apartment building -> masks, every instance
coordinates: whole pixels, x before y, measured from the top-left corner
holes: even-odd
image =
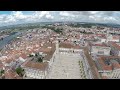
[[[4,73],[2,77],[4,79],[22,79],[22,77],[21,77],[14,71],[9,67],[5,67]]]
[[[45,79],[47,75],[48,71],[48,67],[49,67],[47,62],[41,63],[29,61],[25,62],[21,67],[25,70],[25,76],[29,78],[41,79]]]
[[[98,71],[101,75],[103,78],[104,80],[106,76],[107,79],[115,79],[120,78],[120,57],[116,56],[101,56],[101,58],[100,56],[96,62],[96,65],[98,69]]]
[[[112,41],[113,42],[120,42],[120,36],[114,35],[110,35],[112,34],[108,35],[107,34],[107,38],[106,42]]]
[[[108,44],[111,48],[111,54],[116,56],[120,56],[120,43],[112,42],[108,42]]]
[[[108,46],[104,44],[90,44],[90,53],[96,55],[105,55],[109,56],[110,55],[111,47]]]

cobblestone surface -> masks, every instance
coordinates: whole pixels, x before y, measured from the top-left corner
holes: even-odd
[[[80,67],[78,61],[82,59],[79,54],[67,54],[63,53],[58,55],[57,54],[56,59],[53,64],[50,71],[48,76],[47,79],[81,79],[80,71]]]

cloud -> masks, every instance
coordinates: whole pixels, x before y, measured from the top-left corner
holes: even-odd
[[[53,19],[54,17],[51,15],[49,14],[45,16],[47,17],[45,18],[49,19]]]
[[[31,14],[23,14],[24,10],[23,12],[21,11],[12,11],[11,14],[0,15],[0,24],[2,25],[6,25],[11,24],[9,25],[13,24],[22,23],[27,22],[25,23],[29,22],[33,22],[42,21],[43,20],[44,22],[45,19],[50,20],[50,19],[54,19],[54,15],[53,17],[49,11],[36,11]]]
[[[60,16],[71,17],[75,17],[75,15],[66,11],[62,11],[58,14],[60,14]]]
[[[36,11],[34,15],[36,16],[32,16],[38,19],[44,18],[49,19],[53,19],[55,17],[51,15],[49,11]]]
[[[89,22],[87,21],[92,22],[97,22],[104,23],[102,22],[106,23],[111,22],[120,24],[120,11],[32,11],[32,12],[30,11],[26,12],[28,11],[23,12],[25,11],[13,11],[9,14],[1,14],[0,17],[0,25],[8,25],[20,23],[36,22],[49,21],[75,21],[84,22],[82,21]]]
[[[73,15],[74,13],[77,18],[75,18],[76,20],[87,21],[95,22],[106,23],[111,22],[116,23],[120,22],[118,20],[120,19],[117,19],[120,18],[120,17],[119,17],[120,15],[118,16],[117,15],[117,14],[120,14],[120,13],[120,12],[116,11],[75,11],[71,12],[70,10],[70,12],[68,11],[66,12],[70,14],[68,15],[72,14]],[[116,13],[116,16],[115,15]]]

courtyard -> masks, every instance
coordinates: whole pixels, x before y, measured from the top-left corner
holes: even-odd
[[[54,62],[53,63],[48,75],[47,79],[82,79],[80,69],[79,61],[82,61],[82,58],[80,54],[66,53],[62,52],[64,53],[60,53],[56,55],[56,58]]]

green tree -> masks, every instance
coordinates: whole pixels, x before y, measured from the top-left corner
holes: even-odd
[[[43,62],[43,58],[41,57],[39,57],[38,60],[38,62]]]
[[[39,53],[35,53],[35,56],[38,57],[39,55]]]
[[[33,55],[29,54],[29,57],[33,57]]]
[[[20,68],[22,67],[17,67],[19,68],[16,68],[16,73],[21,76],[25,75],[24,74],[24,69]]]
[[[0,76],[2,76],[4,74],[4,70],[1,70],[0,72]]]

